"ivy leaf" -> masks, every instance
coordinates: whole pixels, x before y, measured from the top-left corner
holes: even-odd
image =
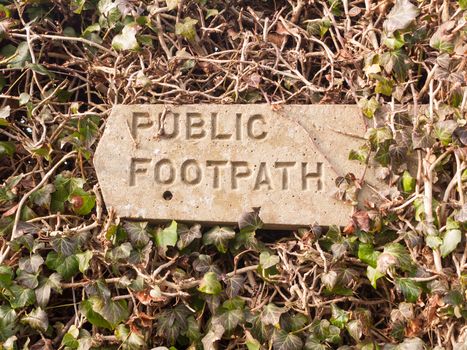
[[[384,273],[382,273],[375,268],[374,268],[371,266],[367,266],[367,270],[366,275],[374,289],[376,289],[376,283],[378,279],[384,276]]]
[[[14,336],[18,331],[16,322],[17,316],[16,312],[7,305],[0,305],[0,340],[2,341],[7,339],[11,336]]]
[[[286,312],[286,308],[281,308],[272,303],[270,303],[265,306],[264,306],[260,316],[262,322],[267,325],[275,325],[279,324],[280,318],[282,314]]]
[[[276,265],[280,262],[280,260],[279,256],[275,255],[271,255],[269,251],[262,251],[259,258],[260,266],[261,268],[265,270],[275,266]]]
[[[260,207],[256,207],[250,212],[244,212],[239,219],[238,222],[239,229],[244,232],[248,232],[255,231],[258,229],[261,229],[263,225],[263,221],[261,219],[259,215],[260,211]]]
[[[81,273],[85,273],[87,269],[88,269],[90,264],[90,260],[91,260],[93,255],[92,251],[88,250],[82,253],[75,254],[76,258],[78,262],[78,266],[79,270]]]
[[[10,116],[11,107],[8,104],[7,106],[0,108],[0,126],[8,126],[10,123],[5,119]]]
[[[306,341],[304,349],[307,350],[329,350],[329,347],[323,344],[317,339],[315,338],[313,334],[312,334],[310,335],[309,335]]]
[[[35,296],[34,291],[28,288],[24,288],[18,285],[11,285],[6,291],[5,289],[4,295],[7,297],[10,304],[13,309],[22,308],[26,306],[31,305],[35,302]]]
[[[135,23],[132,23],[125,25],[123,29],[121,34],[115,36],[112,41],[112,46],[115,50],[120,51],[130,50],[134,51],[139,49],[139,45],[136,37],[138,25]]]
[[[452,142],[452,138],[453,132],[457,129],[458,125],[456,121],[452,120],[443,120],[445,121],[440,121],[435,124],[434,133],[435,137],[440,140],[443,145],[447,146]]]
[[[96,201],[95,196],[91,194],[80,188],[76,188],[69,196],[69,200],[72,205],[72,208],[75,213],[79,215],[87,215],[91,212],[95,205]]]
[[[9,141],[0,141],[0,157],[6,156],[10,156],[11,157],[15,152],[15,148],[16,150],[14,143],[13,143]]]
[[[142,349],[147,345],[142,335],[132,331],[123,324],[120,324],[115,330],[115,334],[116,338],[122,342],[122,349],[133,350]]]
[[[171,225],[162,230],[159,230],[156,234],[156,241],[158,246],[164,248],[162,249],[166,250],[168,246],[175,246],[177,242],[178,237],[177,230],[177,222],[172,220]]]
[[[380,106],[378,102],[375,97],[371,97],[370,99],[364,98],[360,99],[358,102],[358,106],[362,109],[362,113],[368,118],[370,119],[374,117],[375,113]]]
[[[420,295],[422,290],[418,283],[409,278],[396,278],[396,285],[398,289],[402,292],[406,300],[409,302],[415,303]]]
[[[387,270],[391,266],[396,265],[404,271],[410,271],[412,268],[412,260],[407,248],[402,245],[398,243],[390,243],[385,246],[383,253],[378,256],[377,263],[377,267],[379,271],[383,272]]]
[[[457,229],[452,229],[447,231],[443,239],[443,241],[440,247],[440,252],[443,258],[450,254],[451,252],[455,250],[457,246],[461,241],[462,237],[462,233],[461,230]]]
[[[32,193],[30,197],[34,204],[45,208],[49,208],[50,207],[51,199],[51,195],[55,190],[55,188],[53,184],[48,184],[46,185],[40,189]]]
[[[384,28],[387,33],[392,33],[397,30],[401,30],[407,28],[410,24],[417,16],[419,12],[418,8],[414,5],[408,0],[397,0],[394,6],[389,13],[383,25]]]
[[[15,68],[22,68],[25,66],[26,62],[32,62],[29,49],[27,42],[21,42],[16,49],[16,51],[13,55],[8,58],[8,67]]]
[[[19,260],[19,264],[18,265],[20,269],[25,271],[26,272],[33,274],[37,273],[44,262],[44,260],[40,255],[36,254],[33,255],[29,257],[24,257]]]
[[[216,226],[204,234],[203,239],[203,243],[206,245],[215,245],[218,251],[222,253],[226,253],[228,246],[228,241],[235,237],[235,232],[232,228]]]
[[[130,313],[128,309],[127,301],[123,300],[114,301],[110,300],[105,302],[102,308],[97,310],[102,316],[110,325],[113,330],[119,323],[120,323],[128,318]]]
[[[175,33],[182,36],[189,41],[193,41],[195,39],[196,35],[196,31],[195,27],[198,22],[198,20],[190,18],[191,17],[186,17],[180,22],[176,23],[175,29]]]
[[[103,300],[102,302],[98,297],[93,296],[86,300],[83,300],[80,305],[80,309],[88,321],[93,325],[97,327],[100,327],[108,329],[112,329],[112,327],[107,320],[106,320],[95,310],[102,309]]]
[[[12,282],[14,277],[14,273],[11,267],[6,265],[0,264],[0,288],[6,288],[11,285]]]
[[[38,285],[38,278],[36,274],[27,273],[27,272],[21,270],[17,270],[17,273],[16,282],[23,286],[27,288],[33,289],[37,287]]]
[[[132,246],[130,242],[126,242],[114,248],[108,253],[108,257],[113,261],[124,260],[128,258],[131,254],[132,248]]]
[[[68,200],[71,193],[77,188],[82,188],[85,182],[83,179],[79,178],[71,177],[70,173],[64,172],[64,173],[57,175],[54,182],[55,192],[52,193],[51,208],[52,213],[57,211],[64,212],[64,203]]]
[[[274,333],[273,342],[273,350],[299,350],[303,348],[303,343],[300,337],[294,334],[286,332],[282,330],[279,330]]]
[[[260,350],[261,348],[261,343],[253,337],[249,331],[247,330],[245,330],[246,340],[245,345],[246,345],[248,350]]]
[[[202,340],[203,348],[205,350],[217,350],[217,348],[215,345],[216,342],[221,339],[222,335],[224,334],[225,330],[220,324],[213,324],[205,336]]]
[[[226,291],[227,295],[231,298],[233,298],[238,295],[241,290],[242,290],[246,277],[241,275],[234,275],[230,277],[226,277],[225,284],[226,282]]]
[[[224,328],[228,332],[233,331],[237,327],[239,323],[243,322],[245,318],[243,307],[244,307],[244,301],[239,298],[235,298],[231,300],[227,300],[219,310],[219,314],[213,319],[213,323],[220,323]]]
[[[79,272],[79,265],[76,256],[72,255],[68,256],[69,257],[64,257],[60,255],[55,252],[49,252],[46,259],[46,263],[47,267],[57,272],[61,275],[64,280],[68,280]]]
[[[75,253],[78,248],[79,243],[77,239],[74,237],[70,237],[63,235],[58,235],[52,240],[51,244],[54,250],[59,254],[64,257],[70,256],[71,255]]]
[[[48,317],[46,312],[40,307],[37,308],[33,310],[33,311],[22,318],[21,321],[28,324],[33,328],[43,332],[46,332],[49,325]]]
[[[201,225],[197,224],[194,225],[189,228],[185,225],[183,224],[179,224],[177,229],[178,233],[179,239],[177,243],[177,249],[182,250],[189,246],[195,239],[198,239],[202,238],[201,229]]]
[[[220,282],[218,280],[216,273],[212,272],[207,272],[204,276],[202,280],[198,289],[200,291],[206,294],[215,295],[216,295],[220,294],[222,290],[222,286]]]
[[[43,66],[39,64],[28,63],[27,68],[29,68],[33,71],[40,75],[44,75],[48,77],[49,79],[53,79],[54,78],[54,74],[48,70]]]
[[[351,320],[346,326],[346,328],[350,335],[358,342],[362,336],[363,334],[363,326],[361,321],[359,320]]]
[[[398,81],[403,82],[407,78],[407,74],[408,66],[407,64],[408,58],[406,54],[403,50],[399,49],[399,50],[390,51],[385,53],[381,56],[381,64],[384,68],[385,72],[389,74],[393,73],[393,75]]]
[[[39,287],[35,289],[35,293],[37,304],[42,307],[46,307],[50,299],[51,290],[53,289],[57,291],[57,292],[61,292],[61,283],[60,285],[61,276],[57,273],[52,273],[49,277],[45,278],[41,278],[41,281]]]
[[[374,250],[374,248],[372,244],[366,243],[360,243],[358,249],[358,257],[361,261],[366,263],[371,266],[371,267],[376,268],[377,264],[377,259],[380,254],[380,252]]]
[[[414,177],[412,177],[409,171],[405,170],[401,178],[402,186],[403,191],[407,193],[411,193],[415,190],[416,180]]]
[[[146,246],[150,239],[147,224],[148,226],[148,222],[125,222],[123,226],[125,230],[126,230],[128,234],[133,247],[140,248]]]
[[[348,312],[344,311],[334,304],[331,304],[331,306],[332,316],[330,320],[331,324],[332,324],[342,329],[344,328],[349,320],[349,316]]]

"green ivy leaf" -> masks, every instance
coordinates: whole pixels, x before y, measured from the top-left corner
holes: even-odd
[[[212,272],[207,272],[204,276],[202,280],[198,289],[200,291],[206,294],[215,295],[216,295],[220,294],[222,290],[222,286],[220,282],[218,280],[216,273]]]
[[[18,285],[13,284],[9,287],[4,293],[13,309],[23,308],[23,307],[31,305],[35,302],[35,296],[34,291],[28,288],[24,288]]]
[[[6,156],[10,156],[11,157],[15,152],[16,148],[14,143],[9,141],[0,141],[0,157]]]
[[[243,232],[250,232],[255,231],[262,228],[263,226],[263,222],[259,215],[260,211],[260,207],[256,207],[250,212],[244,212],[241,216],[238,221],[238,225],[239,229]]]
[[[420,295],[422,290],[418,283],[409,278],[396,278],[396,285],[398,289],[402,292],[406,300],[409,302],[415,303]]]
[[[91,212],[95,205],[96,201],[95,196],[91,194],[80,188],[76,188],[69,196],[69,200],[72,205],[72,208],[75,213],[79,215],[87,215]]]
[[[360,243],[358,249],[358,257],[361,261],[366,263],[371,266],[371,267],[376,268],[377,264],[377,259],[380,254],[380,252],[374,250],[374,248],[372,244],[366,243]]]
[[[452,120],[443,120],[445,121],[440,121],[435,124],[434,132],[434,136],[441,141],[441,142],[444,146],[448,146],[452,141],[452,136],[454,131],[457,129],[458,125],[456,121]]]
[[[88,299],[81,302],[80,307],[81,311],[89,322],[96,327],[100,327],[108,329],[113,329],[109,322],[102,317],[96,310],[98,309],[102,309],[103,302],[97,297],[93,296]]]
[[[335,304],[331,304],[331,308],[332,316],[330,320],[331,324],[340,328],[341,330],[345,327],[349,320],[349,313],[341,309],[336,305]]]
[[[21,321],[28,324],[33,328],[43,332],[46,332],[49,325],[48,317],[46,312],[40,307],[38,307],[22,318]]]
[[[453,250],[454,251],[462,239],[462,234],[461,230],[457,229],[452,229],[447,231],[443,238],[442,244],[441,244],[440,248],[440,252],[443,258],[450,254]]]
[[[123,29],[121,34],[115,36],[112,41],[112,46],[115,50],[120,51],[130,50],[134,51],[139,49],[139,45],[137,40],[136,35],[138,31],[138,25],[135,23],[132,23],[125,25]]]
[[[412,177],[409,171],[405,170],[401,178],[402,186],[403,191],[407,193],[411,193],[415,190],[416,180],[416,179]]]
[[[272,254],[268,251],[262,251],[259,258],[260,266],[261,268],[265,270],[275,266],[280,262],[280,260],[279,256],[275,255],[270,255]]]
[[[189,246],[194,240],[202,238],[201,227],[202,226],[198,224],[192,225],[189,229],[187,225],[182,224],[179,224],[177,228],[179,239],[177,243],[177,249],[182,250]]]
[[[379,102],[377,101],[375,97],[371,97],[370,99],[364,98],[360,99],[358,102],[358,106],[362,109],[362,113],[368,118],[370,119],[374,117],[375,113],[380,106]]]
[[[156,234],[156,241],[158,246],[164,248],[162,249],[167,249],[168,246],[176,246],[176,244],[178,239],[177,226],[177,222],[172,220],[171,225],[162,230],[159,230]]]
[[[17,316],[15,310],[6,305],[0,305],[0,341],[4,341],[10,337],[16,334],[18,330],[16,322]]]
[[[270,303],[265,306],[264,306],[260,316],[262,322],[267,325],[275,325],[279,324],[280,318],[282,314],[286,312],[286,308],[281,308],[272,303]]]
[[[229,227],[225,227],[215,226],[203,235],[203,243],[206,245],[215,245],[218,251],[222,253],[226,253],[228,248],[228,241],[235,237],[235,231]]]
[[[75,254],[76,258],[78,262],[78,266],[79,270],[81,273],[85,273],[89,267],[90,263],[91,260],[93,255],[92,251],[88,250],[82,253]]]
[[[352,320],[346,324],[346,328],[347,330],[354,340],[359,341],[363,334],[363,326],[361,321],[359,320]]]
[[[6,265],[0,264],[0,288],[6,288],[11,285],[12,282],[14,277],[14,273],[11,267]]]
[[[149,229],[147,222],[125,222],[123,226],[125,230],[126,230],[128,234],[133,247],[140,248],[146,246],[150,239],[149,234]]]
[[[143,349],[147,345],[142,335],[130,331],[125,325],[121,324],[115,329],[115,335],[118,340],[122,342],[122,349],[131,350]]]
[[[282,330],[277,330],[279,331],[275,331],[273,339],[273,350],[299,350],[303,348],[303,343],[300,337],[294,334],[286,332]]]
[[[61,277],[58,273],[54,273],[47,277],[41,277],[41,281],[38,288],[35,289],[35,293],[36,299],[38,305],[45,308],[49,302],[52,289],[60,293],[62,292],[61,285],[60,281]]]
[[[54,74],[48,70],[43,66],[39,64],[35,63],[29,63],[27,66],[27,68],[31,68],[30,69],[38,74],[47,76],[49,79],[53,79],[54,78]]]
[[[243,307],[244,307],[244,301],[239,298],[233,298],[235,299],[225,301],[223,305],[218,311],[218,315],[213,318],[213,323],[218,323],[222,325],[227,332],[233,331],[240,323],[244,322],[245,318]]]
[[[376,289],[376,283],[378,279],[384,276],[384,273],[382,273],[375,268],[371,267],[372,266],[367,266],[367,271],[366,275],[374,289]]]
[[[176,23],[175,29],[175,33],[182,36],[189,41],[193,41],[195,39],[196,35],[196,29],[195,27],[198,22],[198,20],[190,18],[191,17],[186,17],[180,22]]]

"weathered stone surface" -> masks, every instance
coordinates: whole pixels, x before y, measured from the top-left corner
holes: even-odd
[[[358,178],[364,173],[364,166],[348,159],[349,150],[360,147],[366,127],[357,106],[339,105],[288,105],[274,111],[269,105],[199,105],[179,106],[147,105],[115,106],[109,119],[95,155],[94,162],[106,205],[114,208],[120,217],[153,220],[172,220],[217,223],[235,223],[241,213],[254,207],[261,207],[260,215],[267,227],[288,226],[346,224],[351,213],[351,205],[334,198],[336,178],[351,172]],[[377,187],[372,166],[367,170],[365,179]],[[364,190],[360,196],[368,196],[369,192]]]

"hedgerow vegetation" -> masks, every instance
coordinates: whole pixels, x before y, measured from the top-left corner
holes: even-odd
[[[135,0],[0,0],[0,282],[0,349],[235,349],[239,348],[288,350],[467,349],[467,251],[465,240],[467,213],[466,44],[466,0],[291,0],[287,1]],[[161,226],[143,222],[124,222],[103,204],[92,162],[94,150],[113,104],[154,103],[202,103],[266,103],[279,110],[283,104],[338,103],[358,104],[370,126],[360,149],[353,150],[349,156],[364,167],[369,160],[379,162],[379,176],[390,186],[376,195],[382,204],[364,203],[365,209],[354,209],[346,227],[309,227],[294,231],[262,232],[261,214],[255,211],[242,214],[236,227],[208,227],[174,222]],[[350,201],[365,179],[359,174],[347,174],[336,186],[342,199]]]

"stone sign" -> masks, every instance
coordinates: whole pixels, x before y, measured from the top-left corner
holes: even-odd
[[[266,105],[229,105],[199,104],[178,106],[158,105],[118,105],[113,108],[94,158],[98,178],[106,205],[114,208],[120,217],[150,220],[171,220],[234,224],[242,213],[254,207],[261,207],[260,215],[266,227],[319,225],[346,224],[352,211],[351,205],[335,198],[336,178],[351,172],[359,179],[366,168],[357,162],[348,160],[349,151],[362,145],[366,127],[357,106],[341,105],[288,105],[276,108]],[[370,167],[366,172],[365,181],[374,182],[374,170]],[[360,199],[370,194],[364,187]]]

